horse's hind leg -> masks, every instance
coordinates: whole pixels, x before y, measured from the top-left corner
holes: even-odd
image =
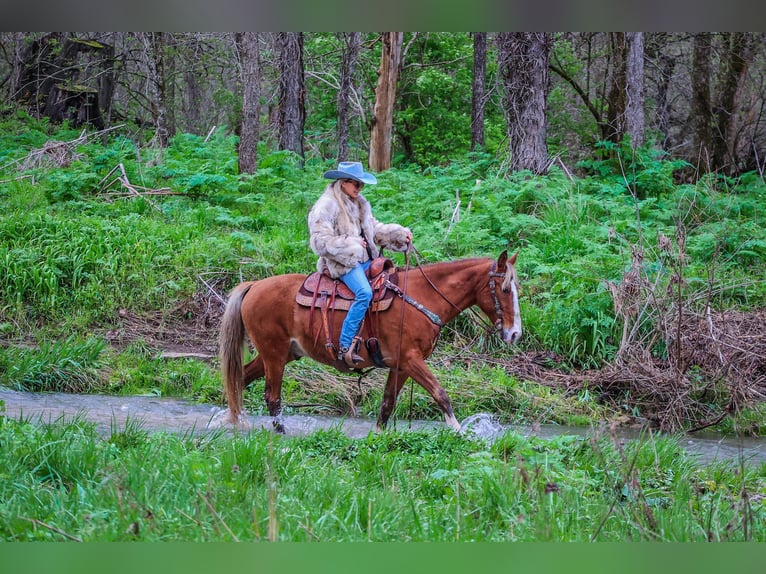
[[[265,369],[263,359],[260,354],[243,366],[243,380],[244,388],[247,388],[254,380],[265,377]]]
[[[265,371],[265,391],[264,396],[270,416],[273,416],[273,426],[276,431],[283,434],[285,431],[282,418],[281,391],[282,384],[285,366],[285,360],[271,360],[264,363]]]

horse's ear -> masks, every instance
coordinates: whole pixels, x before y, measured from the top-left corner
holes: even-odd
[[[497,262],[497,271],[502,274],[505,270],[507,258],[507,250],[504,250],[500,255]]]
[[[511,265],[515,265],[518,253],[516,252],[510,257],[509,262]]]

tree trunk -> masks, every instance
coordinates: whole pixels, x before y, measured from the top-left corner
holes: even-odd
[[[708,31],[694,34],[693,43],[692,66],[692,83],[691,120],[693,132],[693,145],[704,170],[708,171],[710,167],[712,149],[711,118],[710,83],[711,67],[711,35]]]
[[[654,123],[657,131],[663,135],[659,145],[664,148],[671,145],[670,137],[672,124],[670,114],[669,94],[671,86],[671,80],[677,63],[675,55],[670,52],[669,45],[669,33],[653,33],[647,37],[645,52],[647,60],[652,62],[656,71],[654,75],[655,86],[655,93],[654,98],[656,103]]]
[[[257,146],[259,138],[260,100],[260,85],[259,34],[255,32],[236,33],[236,42],[238,47],[241,67],[241,79],[243,90],[242,125],[240,131],[240,139],[238,151],[239,172],[252,174],[256,172],[257,166]]]
[[[475,32],[473,35],[474,42],[473,43],[473,74],[472,97],[471,120],[471,152],[484,147],[485,143],[484,134],[485,95],[486,91],[485,85],[486,81],[486,52],[487,32]]]
[[[8,79],[8,102],[14,101],[18,101],[21,89],[22,89],[21,80],[25,63],[24,58],[24,51],[23,46],[25,33],[21,32],[11,32],[11,47],[10,60],[11,70]]]
[[[374,171],[382,171],[391,167],[393,112],[395,102],[397,85],[401,61],[401,55],[403,40],[403,32],[383,32],[382,37],[382,46],[381,61],[375,95],[374,115],[371,136],[369,156],[369,167]]]
[[[752,59],[752,34],[740,32],[732,33],[723,33],[724,43],[721,59],[720,80],[717,102],[714,112],[713,147],[714,153],[712,169],[724,171],[729,174],[734,174],[738,171],[737,135],[739,128],[738,115],[740,108],[741,87]]]
[[[200,134],[203,130],[201,113],[201,108],[203,101],[202,89],[198,77],[198,73],[193,69],[187,68],[184,73],[184,98],[186,102],[185,124],[187,132]]]
[[[172,33],[166,33],[166,40],[170,40],[173,42],[168,46],[166,42],[165,51],[165,84],[166,106],[166,126],[169,139],[175,136],[176,132],[176,113],[175,115],[176,101],[175,79],[176,73],[176,55],[175,38]]]
[[[339,34],[342,44],[341,73],[340,84],[337,101],[338,114],[337,125],[338,155],[338,162],[348,160],[349,114],[351,105],[351,96],[354,89],[353,78],[361,44],[361,32],[351,32]]]
[[[626,121],[626,133],[631,139],[633,150],[643,145],[645,136],[644,107],[644,37],[642,32],[626,33],[627,52],[626,71],[626,107],[625,111]]]
[[[303,159],[304,155],[305,97],[303,55],[303,32],[279,32],[276,37],[280,75],[280,88],[278,118],[278,132],[279,149],[293,151]]]
[[[165,59],[166,33],[162,32],[149,33],[150,50],[151,58],[149,64],[150,82],[156,97],[151,103],[152,120],[156,130],[155,137],[160,147],[167,147],[170,134],[168,123]]]
[[[499,73],[504,84],[504,111],[506,116],[511,170],[529,170],[536,174],[543,174],[549,166],[547,146],[546,105],[548,85],[548,69],[551,43],[550,38],[546,33],[510,33],[504,32],[497,35]]]
[[[103,43],[66,36],[61,33],[52,33],[32,42],[14,56],[15,64],[13,92],[17,101],[30,107],[38,115],[45,115],[55,122],[60,122],[66,119],[75,127],[88,123],[100,129],[104,127],[102,104],[111,103],[114,85],[108,80],[113,72],[113,47]]]
[[[607,130],[606,135],[608,140],[617,143],[621,142],[626,130],[625,115],[627,102],[626,93],[626,68],[627,52],[626,33],[622,32],[610,33],[613,60],[607,96]]]

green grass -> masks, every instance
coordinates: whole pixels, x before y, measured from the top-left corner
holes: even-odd
[[[622,445],[605,436],[586,439],[564,436],[549,441],[508,432],[491,444],[447,431],[389,432],[354,440],[333,429],[298,438],[285,438],[263,431],[242,436],[149,434],[134,422],[103,437],[81,419],[43,426],[0,418],[0,539],[7,541],[170,541],[280,540],[294,541],[766,541],[766,468],[729,466],[699,467],[689,460],[674,439],[649,439]]]

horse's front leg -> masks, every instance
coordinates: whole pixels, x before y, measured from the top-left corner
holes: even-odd
[[[457,431],[461,431],[461,426],[454,415],[451,403],[449,397],[444,389],[430,370],[422,358],[416,358],[408,360],[406,367],[410,376],[430,394],[441,409],[444,415],[446,424]]]
[[[383,395],[380,411],[375,430],[378,432],[385,430],[386,426],[395,406],[398,396],[409,375],[401,370],[390,369]]]

